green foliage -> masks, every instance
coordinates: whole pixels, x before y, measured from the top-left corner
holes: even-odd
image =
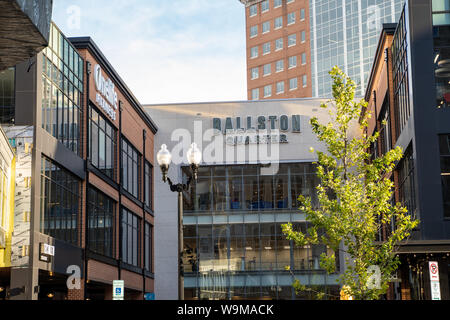
[[[311,226],[305,234],[293,229],[292,224],[283,225],[283,231],[287,238],[294,241],[298,246],[324,244],[337,253],[342,244],[346,253],[345,268],[339,279],[341,286],[347,286],[354,299],[364,300],[369,299],[377,299],[387,291],[390,279],[397,269],[400,262],[394,251],[399,242],[410,236],[410,232],[420,223],[407,213],[407,209],[398,204],[391,205],[394,184],[389,178],[397,163],[404,155],[400,147],[390,150],[384,155],[373,160],[368,152],[371,145],[377,141],[379,133],[367,137],[366,130],[371,115],[366,109],[368,104],[364,100],[354,102],[356,84],[337,67],[329,71],[333,81],[333,100],[320,106],[329,111],[332,121],[326,124],[320,124],[317,118],[312,118],[310,122],[314,133],[327,147],[327,153],[317,151],[317,175],[321,183],[317,188],[318,206],[313,206],[310,197],[298,196],[301,203],[300,210],[306,213],[307,219]],[[385,225],[395,221],[395,230],[381,243],[375,240],[381,226],[380,222]],[[322,254],[320,266],[329,273],[335,273],[335,255]],[[368,285],[372,275],[367,270],[372,265],[379,266],[381,273],[380,285],[375,288]],[[350,129],[359,122],[360,136],[349,138]],[[296,289],[302,289],[300,283],[295,283]]]

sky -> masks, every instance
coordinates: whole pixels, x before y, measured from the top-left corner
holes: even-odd
[[[155,104],[193,102],[233,101],[247,99],[246,68],[245,16],[244,5],[237,0],[54,0],[53,20],[67,37],[90,36],[98,46],[141,104]]]

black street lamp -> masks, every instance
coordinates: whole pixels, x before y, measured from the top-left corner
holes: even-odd
[[[178,273],[179,279],[178,290],[179,300],[184,300],[184,285],[183,262],[182,260],[184,247],[183,240],[183,200],[182,191],[188,191],[193,180],[197,180],[199,164],[201,163],[202,158],[202,154],[195,143],[193,143],[187,153],[187,158],[192,172],[192,176],[188,180],[186,184],[173,184],[168,176],[168,171],[172,160],[172,156],[165,144],[162,145],[160,150],[157,155],[157,161],[161,169],[163,177],[162,178],[164,182],[168,182],[172,192],[178,192],[178,240],[179,264]]]

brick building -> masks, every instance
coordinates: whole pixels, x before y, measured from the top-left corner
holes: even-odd
[[[253,1],[241,0],[245,4],[246,20],[247,66],[248,100],[297,98],[312,96],[311,83],[311,78],[309,24],[309,0],[284,1],[278,0]]]
[[[10,277],[6,299],[112,299],[112,280],[125,280],[125,299],[143,299],[145,293],[153,293],[153,138],[157,128],[92,39],[88,38],[67,39],[56,26],[52,23],[48,47],[29,62],[17,65],[7,79],[15,97],[2,117],[2,125],[10,140],[17,148],[14,230],[11,248],[11,266],[6,275]]]
[[[332,80],[328,73],[336,64],[358,84],[357,95],[363,97],[377,44],[377,39],[383,23],[394,22],[398,20],[404,0],[384,0],[372,1],[350,0],[240,0],[245,6],[246,24],[248,100],[314,97],[331,97]]]

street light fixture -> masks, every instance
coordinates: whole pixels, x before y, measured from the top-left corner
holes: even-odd
[[[184,246],[183,241],[183,201],[182,192],[190,190],[189,189],[194,179],[196,182],[198,175],[198,169],[202,159],[202,153],[198,148],[196,143],[193,143],[187,152],[187,159],[192,172],[192,176],[188,178],[187,184],[173,184],[168,176],[168,172],[172,159],[172,155],[165,144],[162,145],[160,150],[157,155],[157,160],[162,172],[162,180],[169,183],[170,191],[178,193],[178,238],[179,266],[178,270],[179,280],[178,290],[179,300],[184,300],[184,284],[183,263],[182,259]]]

